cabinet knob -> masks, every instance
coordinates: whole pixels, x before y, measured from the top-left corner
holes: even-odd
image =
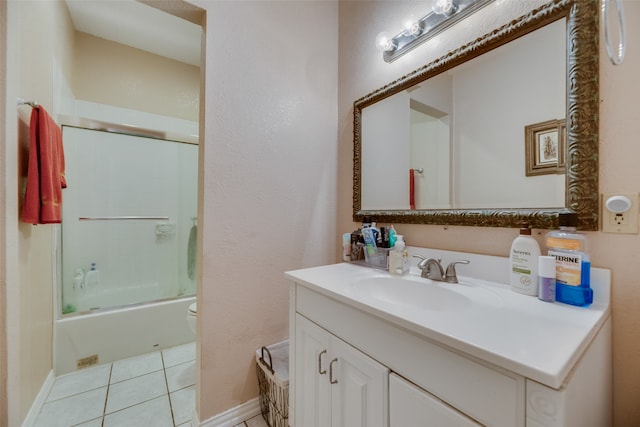
[[[324,350],[320,352],[318,356],[318,372],[321,376],[322,375],[326,374],[326,369],[322,369],[322,356],[327,353],[327,350]]]
[[[333,374],[333,364],[338,361],[338,358],[334,358],[330,363],[329,369],[330,383],[331,384],[336,384],[338,383],[337,379],[334,379]]]

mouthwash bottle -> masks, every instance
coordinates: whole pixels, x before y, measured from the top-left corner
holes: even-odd
[[[548,250],[548,255],[556,257],[556,301],[577,306],[583,306],[591,304],[593,300],[593,292],[590,286],[590,261],[587,246],[586,236],[576,231],[578,218],[576,213],[559,213],[559,230],[547,233],[545,244]]]

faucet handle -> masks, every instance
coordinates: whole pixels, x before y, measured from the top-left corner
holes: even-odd
[[[457,264],[468,264],[471,262],[468,260],[459,260],[457,261],[451,262],[447,267],[445,277],[445,281],[449,283],[458,283],[458,281],[455,266]]]
[[[413,255],[413,257],[419,259],[417,266],[420,270],[424,270],[427,266],[428,261],[430,260],[425,257],[420,255]]]
[[[427,258],[423,257],[425,256],[417,255],[412,255],[413,257],[419,259],[417,266],[420,270],[424,270],[426,268]]]
[[[420,255],[413,255],[413,257],[418,259],[420,260],[417,265],[420,269],[422,269],[426,268],[428,262],[434,260],[433,258],[427,258]],[[438,258],[436,259],[439,264],[442,262],[442,258]]]

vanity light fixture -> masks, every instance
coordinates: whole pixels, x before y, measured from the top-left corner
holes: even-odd
[[[391,62],[427,40],[440,33],[457,22],[463,19],[494,0],[435,0],[430,12],[421,18],[412,22],[404,29],[393,37],[384,37],[382,32],[376,39],[376,43],[383,51],[383,58],[385,62]]]

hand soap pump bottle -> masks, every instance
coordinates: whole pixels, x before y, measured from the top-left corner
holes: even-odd
[[[73,288],[76,292],[80,292],[81,289],[84,288],[84,278],[85,280],[83,269],[79,268],[75,269],[75,273],[73,281]]]
[[[593,292],[590,286],[590,259],[587,250],[587,244],[586,235],[576,232],[578,217],[576,213],[559,213],[559,230],[549,232],[546,237],[546,244],[548,255],[556,257],[556,301],[577,306],[583,306],[591,304],[593,300]]]
[[[509,261],[509,279],[512,290],[527,295],[538,296],[538,258],[541,253],[538,242],[531,236],[531,230],[528,223],[522,223],[519,236],[513,242],[510,250]]]
[[[391,274],[395,274],[400,275],[404,274],[409,271],[409,261],[408,252],[402,235],[396,235],[396,240],[395,244],[392,249],[389,253],[389,261],[388,269]]]

